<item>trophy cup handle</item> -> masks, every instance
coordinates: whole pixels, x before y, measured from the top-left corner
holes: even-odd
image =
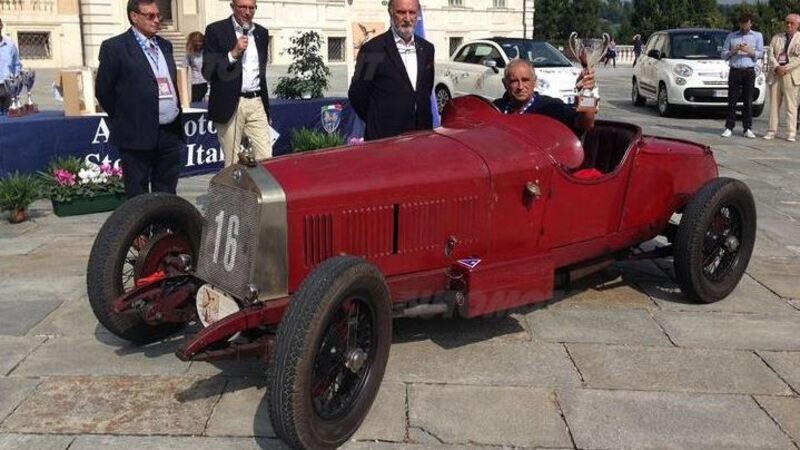
[[[578,32],[574,31],[568,36],[568,45],[575,58],[581,63],[581,65],[585,67],[585,57],[583,58],[581,57],[582,51],[582,46],[578,37]]]

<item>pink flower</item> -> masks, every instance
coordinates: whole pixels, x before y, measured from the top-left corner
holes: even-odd
[[[62,186],[72,186],[76,184],[76,175],[66,170],[62,169],[56,169],[54,172],[54,176],[58,184]]]
[[[353,137],[348,141],[348,144],[349,146],[360,145],[364,143],[364,139],[363,138]]]
[[[111,165],[107,164],[102,164],[100,167],[100,172],[107,175],[112,175],[113,173],[113,169]]]
[[[111,170],[111,175],[117,177],[122,177],[122,168],[120,167],[112,167]]]

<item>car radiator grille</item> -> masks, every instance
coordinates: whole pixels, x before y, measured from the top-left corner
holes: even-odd
[[[209,189],[209,197],[197,266],[197,273],[200,278],[224,290],[240,299],[248,297],[252,264],[255,262],[258,231],[257,215],[258,205],[256,193],[228,186],[212,183]]]

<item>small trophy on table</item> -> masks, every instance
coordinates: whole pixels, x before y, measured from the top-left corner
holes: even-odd
[[[7,113],[8,117],[18,117],[24,114],[23,108],[19,101],[19,96],[22,90],[23,82],[21,75],[17,74],[9,77],[5,82],[11,96],[11,105]]]
[[[27,101],[24,107],[25,113],[30,114],[39,112],[37,104],[33,102],[32,97],[32,89],[35,83],[36,76],[36,72],[33,70],[27,69],[22,71],[22,75],[23,83],[27,91]]]
[[[572,32],[568,38],[569,47],[584,69],[592,69],[606,55],[610,41],[610,37],[607,33],[603,33],[602,39],[591,38],[579,39],[577,32]],[[578,97],[578,104],[576,110],[583,111],[596,110],[599,98],[589,89],[582,89]]]

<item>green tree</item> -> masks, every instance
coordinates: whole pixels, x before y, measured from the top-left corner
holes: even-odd
[[[589,36],[597,36],[600,31],[600,18],[601,0],[570,0],[569,5],[571,14],[567,16],[569,20],[567,21],[568,29],[572,31],[577,31],[580,37]]]
[[[567,16],[567,4],[562,0],[538,0],[536,3],[536,9],[534,29],[534,38],[547,41],[553,43],[560,43],[566,40],[564,24],[565,19]]]

